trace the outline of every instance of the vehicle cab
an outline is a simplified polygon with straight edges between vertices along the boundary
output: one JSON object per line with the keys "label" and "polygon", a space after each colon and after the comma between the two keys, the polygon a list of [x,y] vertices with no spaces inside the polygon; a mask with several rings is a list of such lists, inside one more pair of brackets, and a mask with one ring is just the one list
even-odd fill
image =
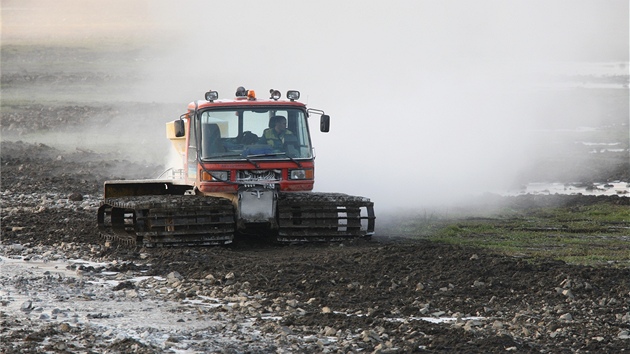
{"label": "vehicle cab", "polygon": [[184,162],[184,178],[199,194],[236,193],[242,186],[260,186],[281,191],[309,191],[313,189],[314,179],[314,153],[311,143],[308,121],[309,114],[316,113],[321,115],[320,127],[323,132],[329,131],[329,117],[318,110],[308,110],[304,104],[297,101],[299,95],[299,91],[288,91],[285,99],[281,99],[281,93],[276,90],[270,90],[270,97],[266,99],[258,99],[254,91],[238,87],[235,99],[220,99],[217,91],[207,91],[204,100],[190,103],[186,114],[182,116],[175,129],[178,137],[185,137]]}

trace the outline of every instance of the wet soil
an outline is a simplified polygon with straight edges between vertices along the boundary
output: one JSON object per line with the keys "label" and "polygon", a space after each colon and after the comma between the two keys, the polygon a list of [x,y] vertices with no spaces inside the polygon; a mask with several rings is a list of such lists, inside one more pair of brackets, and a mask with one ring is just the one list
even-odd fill
{"label": "wet soil", "polygon": [[[130,280],[132,276],[153,276],[165,278],[174,273],[182,276],[181,284],[169,299],[179,302],[215,298],[244,297],[245,301],[233,308],[233,304],[217,310],[227,323],[246,315],[253,319],[253,327],[263,333],[254,346],[251,337],[235,338],[225,346],[237,352],[257,351],[320,352],[325,350],[347,352],[505,352],[621,352],[630,345],[630,269],[575,266],[556,261],[535,261],[492,254],[480,249],[471,249],[408,238],[389,238],[385,235],[339,244],[277,246],[245,239],[230,247],[135,249],[113,246],[104,248],[95,225],[95,210],[102,178],[107,178],[107,168],[131,163],[112,159],[95,153],[65,153],[47,146],[2,142],[2,248],[3,256],[27,260],[38,255],[37,249],[51,249],[62,258],[72,258],[63,245],[75,245],[72,251],[83,250],[82,257],[108,265],[105,270],[126,273],[131,277],[107,289],[111,294],[146,289]],[[7,312],[3,315],[2,346],[6,353],[49,351],[57,352],[87,349],[85,344],[68,347],[74,341],[106,337],[107,330],[81,323],[51,322],[43,317],[27,328]],[[128,335],[94,346],[112,352],[168,352],[177,348],[176,344]],[[618,197],[582,197],[525,196],[512,198],[513,205],[523,207],[627,201]],[[107,313],[89,313],[85,320],[104,321],[111,315]],[[218,346],[195,348],[188,345],[188,351],[214,350]],[[149,293],[142,293],[145,303],[153,297]]]}
{"label": "wet soil", "polygon": [[[0,295],[0,351],[8,353],[61,352],[157,353],[166,352],[339,352],[343,353],[452,352],[480,353],[503,352],[622,352],[630,349],[630,268],[577,266],[551,260],[531,260],[494,254],[486,251],[414,239],[414,234],[394,238],[382,233],[371,239],[331,244],[277,246],[244,239],[229,247],[134,249],[104,244],[96,227],[96,209],[105,179],[153,177],[162,166],[126,160],[115,154],[81,150],[61,150],[45,144],[3,140],[1,147],[1,230],[0,251],[4,291]],[[49,105],[15,104],[2,112],[2,135],[65,128],[69,122],[80,125],[85,115],[116,114],[116,109],[103,104]],[[159,300],[165,305],[217,302],[217,306],[195,306],[196,317],[174,307],[171,316],[161,319],[183,328],[160,330],[157,324],[140,321],[135,325],[106,325],[125,311],[123,298],[138,306]],[[66,261],[79,258],[104,265],[70,269],[76,275],[54,278],[45,272],[30,279],[20,273],[10,274],[7,258],[28,264],[36,259]],[[516,207],[603,202],[624,203],[630,198],[602,197],[521,196],[508,199]],[[48,293],[60,296],[70,287],[79,293],[57,312],[42,305],[38,316],[36,305],[29,304]],[[72,301],[99,303],[94,310],[74,318],[61,316],[80,306]],[[611,179],[627,178],[627,168],[612,169]],[[106,279],[115,272],[117,281],[93,288],[97,279]],[[207,322],[203,330],[184,329],[186,324]],[[6,80],[21,81],[15,73]],[[157,311],[159,305],[145,311]]]}

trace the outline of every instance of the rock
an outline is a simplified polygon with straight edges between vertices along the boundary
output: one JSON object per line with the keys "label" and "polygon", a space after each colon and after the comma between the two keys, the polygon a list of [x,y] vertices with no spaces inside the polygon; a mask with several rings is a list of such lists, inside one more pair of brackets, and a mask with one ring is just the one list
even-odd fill
{"label": "rock", "polygon": [[573,319],[572,315],[570,313],[566,313],[562,315],[561,315],[559,319],[563,321],[572,321]]}
{"label": "rock", "polygon": [[182,275],[176,271],[174,271],[170,273],[166,277],[169,282],[173,282],[184,279]]}
{"label": "rock", "polygon": [[326,306],[321,309],[321,313],[327,314],[325,313],[330,313],[333,311],[328,307]]}
{"label": "rock", "polygon": [[326,326],[323,331],[323,335],[328,336],[335,336],[336,332],[338,331],[333,328],[328,326]]}
{"label": "rock", "polygon": [[84,199],[82,194],[76,192],[72,192],[68,197],[69,200],[74,201],[83,201],[83,199]]}
{"label": "rock", "polygon": [[25,312],[29,312],[33,309],[32,302],[33,301],[27,300],[29,301],[25,301],[21,306],[21,311]]}
{"label": "rock", "polygon": [[[11,250],[20,252],[20,251],[24,250],[24,246],[20,244],[12,244],[10,247]],[[22,229],[21,227],[20,229]]]}
{"label": "rock", "polygon": [[63,342],[59,342],[54,345],[54,346],[57,351],[65,351],[67,349],[67,345]]}
{"label": "rock", "polygon": [[365,330],[361,333],[361,337],[364,342],[370,342],[374,341],[375,342],[379,342],[381,341],[380,338],[376,332],[372,330]]}

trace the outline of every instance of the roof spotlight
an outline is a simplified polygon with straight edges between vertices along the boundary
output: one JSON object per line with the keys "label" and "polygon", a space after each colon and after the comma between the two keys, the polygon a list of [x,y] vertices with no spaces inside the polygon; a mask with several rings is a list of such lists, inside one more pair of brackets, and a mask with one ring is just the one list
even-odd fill
{"label": "roof spotlight", "polygon": [[218,93],[219,92],[210,90],[211,91],[209,91],[205,93],[205,97],[206,101],[213,102],[213,101],[218,99]]}
{"label": "roof spotlight", "polygon": [[236,97],[247,97],[247,91],[243,86],[239,86],[237,89],[236,93]]}
{"label": "roof spotlight", "polygon": [[276,101],[281,98],[281,94],[280,91],[272,89],[270,89],[270,99],[276,100]]}
{"label": "roof spotlight", "polygon": [[291,90],[287,91],[287,98],[292,101],[297,100],[300,98],[300,92],[296,90]]}

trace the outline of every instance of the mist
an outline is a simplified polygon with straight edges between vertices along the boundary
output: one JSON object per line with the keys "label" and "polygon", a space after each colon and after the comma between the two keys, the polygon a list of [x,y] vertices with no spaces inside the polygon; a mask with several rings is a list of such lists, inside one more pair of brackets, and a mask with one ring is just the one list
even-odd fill
{"label": "mist", "polygon": [[316,190],[363,195],[373,199],[379,210],[397,207],[409,208],[454,201],[477,193],[505,190],[519,181],[519,175],[536,156],[532,155],[537,143],[527,132],[550,125],[550,121],[580,116],[585,108],[577,100],[557,106],[553,104],[553,92],[540,92],[544,77],[565,62],[628,60],[628,2],[572,1],[448,1],[444,2],[410,1],[377,3],[321,1],[305,4],[286,1],[225,3],[221,2],[184,1],[180,7],[164,1],[153,7],[153,13],[169,29],[164,37],[166,52],[148,72],[149,86],[161,90],[164,99],[188,101],[201,98],[207,89],[218,90],[221,97],[232,97],[236,87],[242,85],[263,95],[270,89],[298,89],[309,106],[325,110],[332,118],[331,133],[316,133],[317,121],[311,123],[316,153]]}
{"label": "mist", "polygon": [[[239,85],[265,96],[270,88],[281,90],[298,89],[309,107],[323,110],[332,117],[331,133],[318,133],[316,117],[311,122],[312,140],[316,150],[316,190],[366,196],[373,200],[378,210],[393,208],[418,208],[467,198],[479,193],[501,191],[521,182],[520,175],[538,155],[537,141],[529,132],[576,119],[596,124],[601,109],[588,107],[574,97],[557,104],[554,91],[540,89],[550,73],[569,62],[628,62],[628,1],[398,1],[394,2],[320,1],[307,3],[287,1],[143,1],[144,6],[135,6],[135,20],[141,17],[146,40],[139,80],[128,88],[129,100],[180,104],[182,114],[190,101],[201,99],[208,89],[218,90],[220,98],[231,98]],[[110,2],[109,11],[125,11],[125,2]],[[161,135],[152,139],[162,152],[165,138]],[[176,113],[166,111],[162,122],[178,118]]]}

